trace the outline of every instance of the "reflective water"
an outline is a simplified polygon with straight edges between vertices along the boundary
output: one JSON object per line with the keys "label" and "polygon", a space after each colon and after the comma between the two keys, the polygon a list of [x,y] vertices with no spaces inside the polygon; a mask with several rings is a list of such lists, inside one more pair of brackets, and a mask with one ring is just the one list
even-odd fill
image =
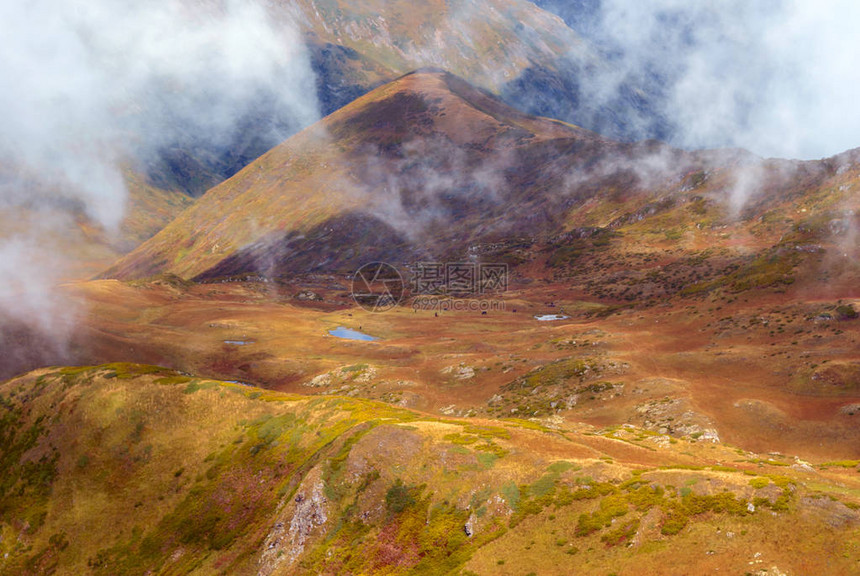
{"label": "reflective water", "polygon": [[377,338],[361,332],[342,327],[338,327],[337,329],[331,330],[330,329],[329,334],[339,338],[363,341],[373,341],[379,339]]}

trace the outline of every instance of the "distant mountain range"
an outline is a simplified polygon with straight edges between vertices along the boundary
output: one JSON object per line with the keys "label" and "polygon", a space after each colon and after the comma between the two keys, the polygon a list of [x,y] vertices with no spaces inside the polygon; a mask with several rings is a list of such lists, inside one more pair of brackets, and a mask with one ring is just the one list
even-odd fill
{"label": "distant mountain range", "polygon": [[[653,74],[632,76],[623,72],[591,24],[597,8],[585,1],[563,6],[559,3],[516,0],[480,0],[473,2],[432,1],[419,7],[404,1],[341,2],[326,0],[300,0],[296,2],[279,2],[269,7],[275,19],[295,19],[304,35],[317,81],[317,94],[322,115],[330,114],[374,88],[421,67],[440,67],[494,94],[513,106],[528,113],[560,119],[620,140],[665,139],[672,128],[661,114],[659,104],[665,96],[659,77]],[[276,108],[273,101],[262,95],[230,139],[215,144],[192,129],[176,129],[176,140],[166,144],[146,168],[151,182],[158,187],[183,190],[195,197],[234,173],[283,139],[294,127]],[[594,96],[602,87],[595,85],[615,70],[621,76],[611,95]]]}

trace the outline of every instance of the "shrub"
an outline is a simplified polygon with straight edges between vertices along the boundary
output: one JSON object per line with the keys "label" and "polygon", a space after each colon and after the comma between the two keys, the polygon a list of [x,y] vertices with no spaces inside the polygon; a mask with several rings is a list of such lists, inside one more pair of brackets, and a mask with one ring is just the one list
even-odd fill
{"label": "shrub", "polygon": [[755,488],[758,489],[766,487],[770,484],[770,480],[768,478],[760,477],[755,477],[757,478],[752,478],[749,482],[750,485]]}
{"label": "shrub", "polygon": [[394,485],[391,486],[386,493],[385,499],[387,509],[391,512],[397,514],[402,512],[412,505],[416,503],[413,493],[414,489],[404,485],[400,479],[397,479]]}

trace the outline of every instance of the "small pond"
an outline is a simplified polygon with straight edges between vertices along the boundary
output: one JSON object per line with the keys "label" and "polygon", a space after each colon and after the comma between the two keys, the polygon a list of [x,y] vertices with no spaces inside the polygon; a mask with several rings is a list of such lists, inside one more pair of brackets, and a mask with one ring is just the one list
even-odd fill
{"label": "small pond", "polygon": [[364,333],[346,328],[341,326],[333,330],[329,330],[329,334],[336,337],[350,340],[369,341],[375,341],[377,338]]}

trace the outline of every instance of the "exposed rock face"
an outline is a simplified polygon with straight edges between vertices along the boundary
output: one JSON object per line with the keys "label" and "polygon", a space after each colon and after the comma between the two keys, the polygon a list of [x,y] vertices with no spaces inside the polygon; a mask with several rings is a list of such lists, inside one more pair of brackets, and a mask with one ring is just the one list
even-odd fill
{"label": "exposed rock face", "polygon": [[474,378],[476,373],[474,368],[461,363],[459,366],[451,366],[445,367],[442,371],[443,374],[452,374],[455,379],[460,380],[465,380]]}
{"label": "exposed rock face", "polygon": [[464,526],[464,532],[467,537],[471,537],[476,533],[477,516],[473,511],[468,520]]}
{"label": "exposed rock face", "polygon": [[860,414],[860,403],[851,403],[840,407],[839,412],[841,414],[852,416],[856,414]]}
{"label": "exposed rock face", "polygon": [[679,437],[688,436],[701,442],[720,443],[720,438],[718,432],[708,417],[691,409],[691,404],[687,398],[671,398],[667,397],[662,400],[651,400],[636,406],[636,417],[642,427],[655,431],[662,435],[669,435]]}
{"label": "exposed rock face", "polygon": [[328,519],[327,500],[324,494],[324,484],[321,479],[321,474],[317,469],[309,474],[291,501],[284,502],[277,520],[266,538],[260,560],[259,576],[268,576],[274,573],[286,563],[286,567],[292,565],[304,551],[306,542],[316,534],[325,534],[326,529],[325,525]]}
{"label": "exposed rock face", "polygon": [[310,290],[305,290],[300,292],[295,296],[296,300],[303,301],[321,301],[324,299],[316,293]]}

